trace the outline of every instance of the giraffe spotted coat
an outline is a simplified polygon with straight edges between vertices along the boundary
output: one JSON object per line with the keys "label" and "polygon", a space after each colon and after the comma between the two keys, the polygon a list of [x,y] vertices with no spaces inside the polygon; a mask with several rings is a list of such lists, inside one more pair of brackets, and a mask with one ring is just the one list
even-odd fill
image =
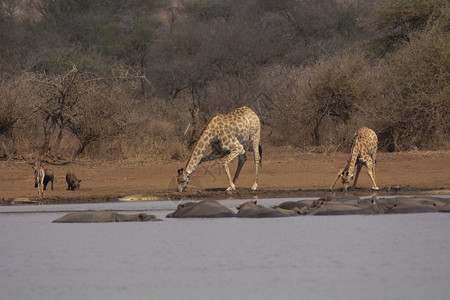
{"label": "giraffe spotted coat", "polygon": [[[372,130],[366,127],[362,127],[353,136],[352,146],[350,158],[345,168],[341,169],[338,173],[336,179],[330,188],[332,190],[340,177],[344,186],[344,190],[346,191],[351,180],[355,177],[353,184],[355,188],[360,171],[363,165],[367,166],[369,176],[372,183],[372,189],[377,190],[379,189],[376,184],[375,179],[375,170],[377,146],[378,139],[376,133]],[[356,175],[353,174],[355,166],[357,166]]]}
{"label": "giraffe spotted coat", "polygon": [[[179,191],[182,192],[188,184],[191,177],[198,165],[204,162],[217,159],[222,159],[224,168],[228,179],[229,185],[228,190],[235,190],[235,184],[238,178],[240,172],[246,160],[246,149],[249,145],[254,152],[255,172],[255,180],[252,189],[256,190],[258,186],[258,169],[261,157],[260,134],[260,120],[253,110],[244,106],[233,111],[228,114],[217,114],[212,117],[205,126],[199,138],[195,144],[190,156],[184,168],[178,170],[177,182]],[[231,177],[229,169],[229,164],[237,157],[238,159],[238,165],[233,180]]]}

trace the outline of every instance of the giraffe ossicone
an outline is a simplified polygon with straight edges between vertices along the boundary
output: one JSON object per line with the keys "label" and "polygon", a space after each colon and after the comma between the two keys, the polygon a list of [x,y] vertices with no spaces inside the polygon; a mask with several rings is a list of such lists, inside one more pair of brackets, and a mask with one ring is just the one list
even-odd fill
{"label": "giraffe ossicone", "polygon": [[[346,166],[338,172],[337,177],[330,188],[332,190],[340,177],[344,186],[344,191],[347,191],[348,186],[352,179],[355,177],[352,187],[355,187],[358,179],[359,174],[363,165],[367,167],[369,176],[371,180],[373,190],[378,190],[375,180],[375,170],[377,146],[378,139],[376,134],[373,130],[366,127],[361,127],[353,136],[350,158]],[[355,166],[357,167],[356,174],[354,177],[353,173]]]}
{"label": "giraffe ossicone", "polygon": [[[228,190],[235,190],[235,185],[244,164],[247,159],[246,154],[246,149],[249,145],[254,152],[255,174],[255,178],[252,190],[258,189],[258,171],[261,160],[262,149],[260,143],[260,133],[261,131],[259,118],[253,110],[245,106],[232,111],[228,114],[216,114],[208,121],[195,144],[188,160],[184,168],[179,169],[177,174],[178,192],[184,191],[188,184],[192,175],[199,164],[216,159],[222,159],[224,168],[228,179],[229,185]],[[237,157],[238,159],[238,167],[232,180],[229,169],[229,164]]]}

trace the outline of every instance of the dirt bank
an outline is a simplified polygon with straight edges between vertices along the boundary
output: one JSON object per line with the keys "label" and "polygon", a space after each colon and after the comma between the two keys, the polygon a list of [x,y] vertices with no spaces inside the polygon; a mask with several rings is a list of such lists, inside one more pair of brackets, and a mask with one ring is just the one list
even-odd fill
{"label": "dirt bank", "polygon": [[[238,182],[236,192],[226,193],[227,182],[225,173],[219,161],[202,164],[194,174],[187,191],[182,194],[176,192],[176,184],[175,177],[177,169],[184,166],[185,161],[152,163],[151,161],[135,162],[117,162],[79,161],[64,165],[46,165],[55,172],[56,178],[53,191],[48,189],[44,194],[43,203],[82,203],[118,201],[118,198],[131,195],[139,195],[143,196],[128,200],[148,200],[228,198],[320,196],[326,194],[339,169],[345,166],[348,155],[343,153],[324,154],[304,153],[288,148],[265,149],[259,179],[259,191],[250,191],[253,180],[253,162],[250,158],[244,167]],[[398,193],[390,189],[391,186],[400,186],[400,193],[433,193],[450,194],[450,151],[434,152],[378,153],[376,181],[380,188],[379,195]],[[0,199],[3,205],[10,204],[13,199],[23,197],[36,200],[38,191],[34,187],[34,178],[32,166],[22,161],[2,161],[0,165]],[[69,168],[74,170],[78,177],[82,179],[80,191],[68,191],[64,175]],[[372,194],[370,180],[364,167],[358,182],[359,189],[349,192],[353,194]],[[338,185],[339,190],[343,187]]]}

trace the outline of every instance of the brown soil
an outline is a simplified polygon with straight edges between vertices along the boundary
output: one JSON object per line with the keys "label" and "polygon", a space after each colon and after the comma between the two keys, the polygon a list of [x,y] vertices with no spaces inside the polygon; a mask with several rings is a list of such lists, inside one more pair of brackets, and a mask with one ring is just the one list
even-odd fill
{"label": "brown soil", "polygon": [[[144,162],[115,162],[81,161],[63,165],[45,165],[55,172],[56,178],[53,191],[49,188],[44,194],[43,203],[81,203],[118,201],[118,198],[131,195],[144,195],[146,200],[229,198],[320,196],[326,194],[339,169],[345,166],[349,154],[339,153],[326,154],[304,153],[290,148],[276,148],[265,150],[259,178],[259,191],[250,191],[253,180],[253,161],[249,158],[241,173],[237,186],[237,192],[226,193],[227,182],[225,173],[219,161],[201,164],[194,174],[185,193],[177,193],[175,177],[178,168],[183,167],[185,161],[160,163]],[[415,194],[420,193],[429,193],[450,194],[450,151],[434,152],[379,153],[377,157],[377,183],[380,189],[376,194],[381,195],[397,193]],[[37,201],[37,191],[34,187],[34,178],[32,165],[22,161],[2,161],[0,165],[0,202],[7,206],[15,198],[24,197]],[[364,167],[358,181],[358,189],[351,191],[352,194],[371,194],[370,180]],[[80,191],[68,191],[65,176],[68,169],[73,169],[82,182]],[[342,184],[337,183],[336,192],[342,191]],[[400,191],[391,190],[391,186],[400,186]],[[231,168],[234,172],[235,163]]]}

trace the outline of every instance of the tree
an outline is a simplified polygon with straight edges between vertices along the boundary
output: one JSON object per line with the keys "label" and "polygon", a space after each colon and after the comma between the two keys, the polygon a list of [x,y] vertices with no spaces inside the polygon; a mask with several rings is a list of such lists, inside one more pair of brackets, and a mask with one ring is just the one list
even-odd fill
{"label": "tree", "polygon": [[[43,86],[39,95],[43,100],[37,109],[41,112],[44,122],[43,126],[44,132],[43,151],[45,156],[54,150],[55,154],[59,156],[59,148],[62,141],[64,133],[68,126],[77,115],[76,107],[81,98],[86,92],[80,89],[80,72],[75,66],[64,75],[58,75],[54,79],[43,74],[39,83]],[[56,134],[57,136],[54,148],[51,142],[51,138]]]}

